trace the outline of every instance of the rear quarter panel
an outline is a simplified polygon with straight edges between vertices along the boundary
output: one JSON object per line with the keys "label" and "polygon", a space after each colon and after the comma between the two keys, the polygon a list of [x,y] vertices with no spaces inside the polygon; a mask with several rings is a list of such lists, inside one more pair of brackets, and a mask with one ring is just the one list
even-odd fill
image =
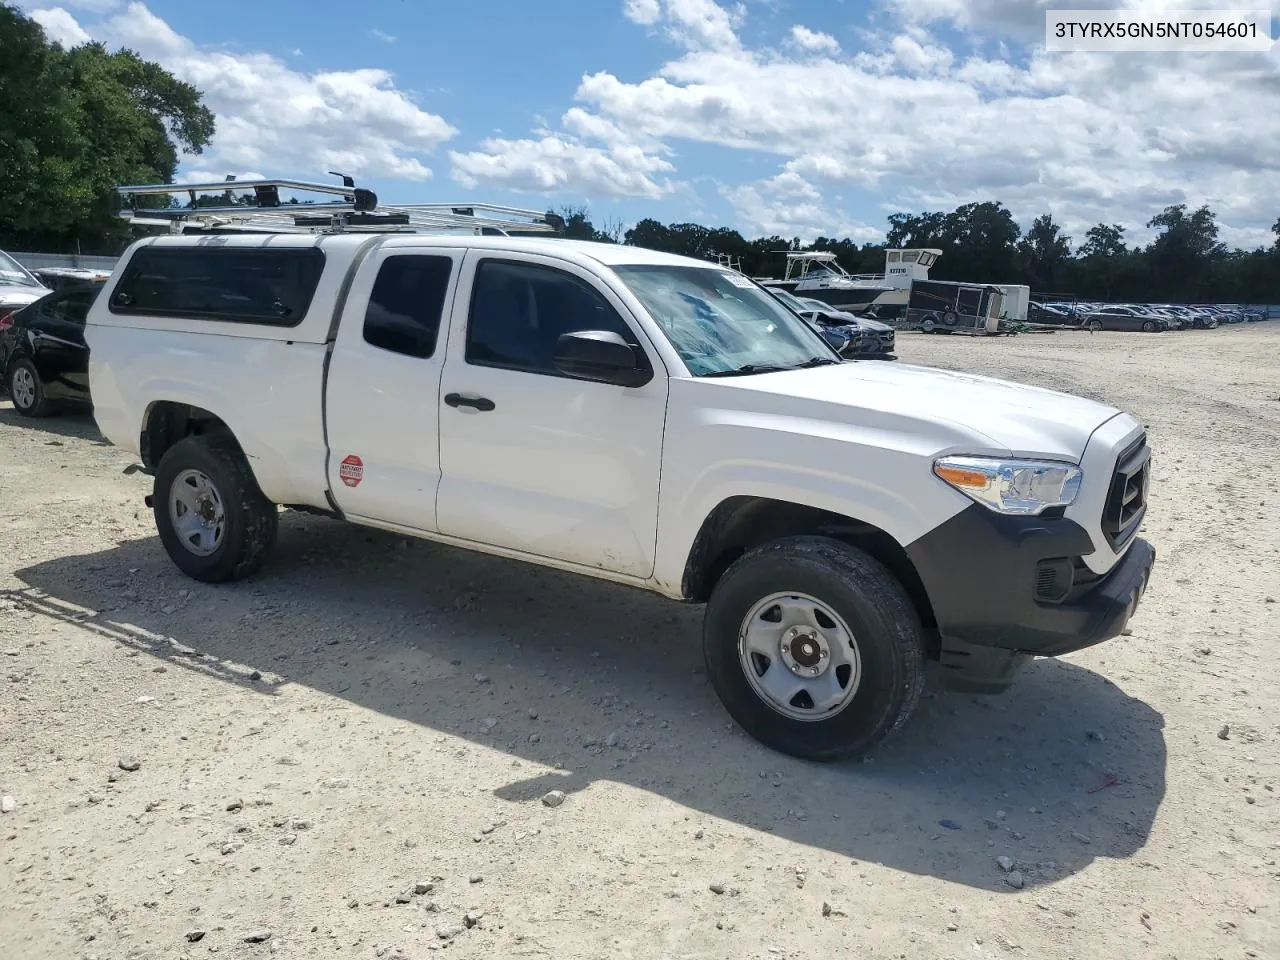
{"label": "rear quarter panel", "polygon": [[204,319],[113,313],[108,306],[134,251],[156,241],[148,238],[131,246],[89,311],[84,335],[89,349],[89,378],[98,428],[111,443],[138,455],[147,416],[157,402],[170,401],[198,406],[225,421],[246,453],[262,491],[275,502],[325,506],[325,449],[321,402],[324,358],[334,305],[353,250],[325,248],[326,264],[305,316],[297,326],[283,327]]}
{"label": "rear quarter panel", "polygon": [[325,505],[325,446],[320,401],[325,345],[261,339],[90,325],[86,328],[90,346],[90,378],[95,418],[102,433],[112,443],[137,455],[149,412],[162,400],[190,404],[215,414],[229,426],[247,456],[262,491],[275,502]]}

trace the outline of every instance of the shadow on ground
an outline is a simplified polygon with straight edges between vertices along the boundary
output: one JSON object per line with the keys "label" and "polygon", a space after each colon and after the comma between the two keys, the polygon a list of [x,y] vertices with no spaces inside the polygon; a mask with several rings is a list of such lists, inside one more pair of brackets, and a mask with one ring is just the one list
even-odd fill
{"label": "shadow on ground", "polygon": [[770,752],[731,726],[700,668],[700,608],[677,605],[644,592],[285,512],[276,559],[254,580],[215,588],[188,580],[171,565],[156,538],[125,542],[103,553],[60,558],[17,571],[26,587],[3,593],[11,603],[75,622],[99,635],[270,696],[276,682],[298,683],[397,718],[567,771],[504,785],[497,795],[514,803],[555,787],[570,791],[602,778],[655,793],[700,812],[850,857],[977,887],[1005,890],[991,857],[1018,840],[1021,861],[1032,861],[1028,883],[1047,883],[1086,867],[1096,857],[1129,858],[1143,847],[1165,790],[1166,751],[1162,716],[1103,677],[1068,662],[1042,661],[1029,665],[1012,691],[998,698],[976,698],[943,692],[934,680],[912,723],[868,762],[816,766]]}
{"label": "shadow on ground", "polygon": [[69,405],[43,417],[27,417],[18,413],[6,395],[0,398],[0,426],[22,428],[55,435],[86,440],[102,445],[107,443],[99,431],[89,408],[79,405]]}

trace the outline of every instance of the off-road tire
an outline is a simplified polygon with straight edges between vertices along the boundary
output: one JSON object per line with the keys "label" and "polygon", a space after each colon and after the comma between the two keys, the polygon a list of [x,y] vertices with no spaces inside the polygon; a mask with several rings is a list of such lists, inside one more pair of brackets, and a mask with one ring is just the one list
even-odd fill
{"label": "off-road tire", "polygon": [[[713,589],[704,617],[703,652],[710,682],[732,718],[751,736],[772,749],[807,760],[832,761],[862,756],[904,725],[920,699],[924,680],[925,643],[917,611],[900,583],[880,562],[861,550],[829,537],[802,536],[779,539],[749,550],[728,569]],[[739,637],[744,619],[755,604],[771,594],[793,590],[822,601],[843,618],[856,641],[861,662],[861,679],[851,702],[828,720],[796,720],[777,712],[750,686],[739,655]]]}
{"label": "off-road tire", "polygon": [[[244,578],[256,572],[267,559],[278,537],[278,507],[263,494],[242,451],[231,437],[214,435],[188,437],[176,443],[165,452],[155,473],[153,491],[153,512],[160,539],[173,562],[186,574],[194,579],[211,583],[225,582]],[[222,539],[215,551],[207,556],[196,555],[184,547],[170,517],[170,490],[178,476],[188,469],[198,470],[207,476],[217,490],[225,508],[226,525]]]}
{"label": "off-road tire", "polygon": [[[14,408],[20,415],[32,418],[40,418],[48,416],[52,411],[52,403],[47,397],[44,385],[34,365],[27,358],[19,358],[11,361],[6,378],[6,387]],[[14,389],[14,379],[20,375],[20,371],[30,376],[35,398],[25,407],[18,400],[19,392]]]}

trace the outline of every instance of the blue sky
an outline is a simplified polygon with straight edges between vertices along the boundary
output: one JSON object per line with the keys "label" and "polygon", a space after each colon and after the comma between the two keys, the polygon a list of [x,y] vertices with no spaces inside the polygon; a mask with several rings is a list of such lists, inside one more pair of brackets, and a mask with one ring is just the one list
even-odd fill
{"label": "blue sky", "polygon": [[[1280,100],[1280,59],[1264,54],[1045,54],[1042,0],[495,0],[473,5],[420,0],[222,0],[215,9],[183,0],[65,0],[23,4],[59,43],[95,40],[135,49],[200,87],[220,120],[216,140],[203,156],[184,159],[184,177],[265,174],[318,179],[330,168],[346,170],[393,202],[488,201],[535,207],[585,203],[595,219],[631,223],[644,216],[732,225],[749,234],[838,235],[877,240],[893,210],[945,209],[968,200],[1001,199],[1024,225],[1049,210],[1077,237],[1096,221],[1121,223],[1140,239],[1147,219],[1167,203],[1213,204],[1229,241],[1246,245],[1271,241],[1269,226],[1280,213],[1280,112],[1257,107]],[[1189,6],[1160,0],[1078,0],[1080,6]]]}

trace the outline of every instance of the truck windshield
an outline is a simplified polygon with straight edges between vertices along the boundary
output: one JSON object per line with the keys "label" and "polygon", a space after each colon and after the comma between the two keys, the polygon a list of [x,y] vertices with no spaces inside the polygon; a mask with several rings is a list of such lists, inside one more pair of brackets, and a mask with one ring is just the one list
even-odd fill
{"label": "truck windshield", "polygon": [[819,335],[748,278],[721,269],[665,265],[614,266],[615,272],[651,314],[692,374],[699,377],[758,373],[838,362],[838,357]]}
{"label": "truck windshield", "polygon": [[39,286],[38,281],[19,264],[4,252],[0,250],[0,285],[15,286]]}

